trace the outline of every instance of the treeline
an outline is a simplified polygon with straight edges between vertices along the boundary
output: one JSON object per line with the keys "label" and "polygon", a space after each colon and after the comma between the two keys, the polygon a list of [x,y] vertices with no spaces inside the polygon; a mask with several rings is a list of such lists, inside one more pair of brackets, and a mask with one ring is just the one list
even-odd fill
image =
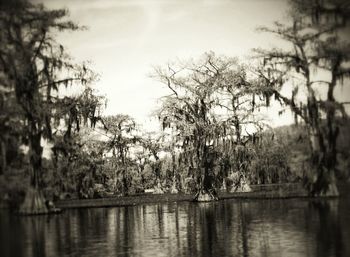
{"label": "treeline", "polygon": [[[272,33],[285,42],[285,48],[254,49],[253,58],[243,63],[234,58],[207,53],[198,59],[170,64],[154,69],[153,77],[169,89],[169,95],[163,97],[161,107],[156,114],[163,130],[157,135],[142,135],[132,118],[126,115],[103,117],[104,99],[90,88],[99,77],[85,63],[79,64],[73,63],[63,47],[54,37],[56,32],[68,30],[80,30],[79,26],[66,19],[67,10],[48,10],[44,6],[21,0],[1,3],[0,16],[0,112],[1,170],[6,188],[13,184],[16,192],[8,191],[6,198],[20,198],[19,191],[26,192],[19,210],[23,213],[44,213],[48,211],[45,200],[68,196],[87,198],[105,194],[124,195],[141,192],[152,187],[159,193],[166,191],[195,191],[197,201],[216,200],[218,188],[249,191],[249,184],[293,181],[301,177],[311,195],[338,195],[336,180],[341,155],[338,145],[342,122],[347,119],[346,103],[335,100],[335,90],[348,82],[350,49],[346,33],[348,28],[350,9],[348,1],[291,1],[289,20],[286,24],[276,22],[272,28],[259,28],[263,32]],[[303,138],[307,144],[302,177],[291,171],[290,146],[295,138],[286,143],[284,137],[270,131],[260,112],[268,109],[272,101],[285,108],[289,108],[303,128]],[[52,148],[52,159],[43,158],[44,142]],[[96,132],[86,133],[87,126]],[[98,141],[96,133],[104,134]],[[328,79],[320,80],[323,73]],[[71,90],[80,94],[67,94]]]}

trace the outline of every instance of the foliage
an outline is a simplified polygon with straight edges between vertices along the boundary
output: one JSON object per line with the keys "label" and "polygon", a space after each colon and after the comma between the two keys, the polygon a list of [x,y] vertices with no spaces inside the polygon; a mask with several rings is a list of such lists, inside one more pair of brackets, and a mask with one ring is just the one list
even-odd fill
{"label": "foliage", "polygon": [[[66,19],[67,10],[48,10],[43,5],[31,3],[27,1],[19,1],[9,2],[1,2],[0,11],[0,63],[1,87],[11,94],[5,97],[7,104],[16,102],[15,106],[19,106],[17,117],[22,129],[20,138],[21,142],[29,147],[31,186],[37,190],[43,188],[43,171],[42,156],[43,150],[41,143],[44,138],[52,142],[57,135],[71,136],[72,129],[79,130],[80,124],[89,120],[93,126],[97,119],[100,102],[88,87],[91,82],[96,79],[96,75],[85,65],[77,65],[72,63],[63,46],[55,40],[54,33],[58,31],[73,30],[79,29],[77,25]],[[62,94],[62,88],[72,87],[81,88],[85,92],[77,97]],[[33,210],[33,212],[47,212],[46,208],[41,203],[42,207],[35,205],[41,210]],[[31,212],[31,206],[25,206],[24,210]],[[9,128],[4,128],[7,132]],[[7,112],[6,116],[11,115]]]}
{"label": "foliage", "polygon": [[[217,176],[214,167],[220,159],[220,155],[229,155],[233,153],[227,148],[234,149],[237,145],[236,153],[240,147],[244,147],[245,143],[251,139],[251,135],[243,135],[242,127],[251,124],[260,128],[259,123],[254,119],[252,114],[257,104],[254,97],[260,93],[259,88],[255,82],[247,76],[246,67],[238,64],[237,60],[223,57],[216,57],[214,53],[208,53],[196,62],[192,62],[170,66],[166,69],[156,68],[156,77],[170,89],[172,94],[163,98],[163,105],[158,114],[164,130],[171,128],[174,142],[173,146],[181,148],[179,159],[187,165],[198,183],[198,190],[204,193],[214,189],[214,184]],[[238,155],[234,162],[239,164]]]}
{"label": "foliage", "polygon": [[15,165],[19,163],[21,153],[20,149],[21,139],[24,127],[22,126],[21,121],[22,118],[20,108],[16,102],[13,92],[12,92],[0,86],[0,147],[1,160],[0,167],[0,174],[6,174],[11,165]]}
{"label": "foliage", "polygon": [[283,137],[279,138],[279,135],[276,135],[275,132],[266,131],[262,135],[259,143],[254,145],[254,157],[251,164],[249,168],[249,179],[252,184],[262,184],[281,183],[292,182],[294,178],[290,170],[290,164],[288,161],[288,157],[290,150],[285,142]]}
{"label": "foliage", "polygon": [[121,174],[121,190],[122,195],[127,195],[130,184],[130,179],[129,175],[128,168],[134,164],[129,155],[130,147],[136,143],[137,137],[132,133],[136,130],[136,125],[133,119],[129,115],[121,115],[109,116],[103,118],[103,124],[104,128],[107,133],[108,137],[107,146],[107,151],[112,151],[113,156],[115,173],[114,177],[117,179],[117,175]]}
{"label": "foliage", "polygon": [[[334,96],[334,90],[342,84],[345,78],[350,75],[349,68],[347,64],[350,58],[349,43],[343,33],[348,28],[350,8],[348,1],[313,1],[291,1],[292,6],[289,25],[276,22],[274,28],[261,28],[262,31],[273,33],[281,39],[289,43],[291,49],[277,49],[265,50],[257,49],[256,53],[263,58],[262,67],[259,71],[261,82],[266,85],[265,94],[269,97],[273,96],[282,103],[290,107],[295,116],[296,122],[300,119],[306,124],[311,152],[310,161],[310,172],[307,185],[312,195],[337,195],[338,193],[335,183],[335,168],[337,164],[337,149],[336,144],[339,133],[339,117],[347,117],[344,107],[344,103],[337,101]],[[281,91],[282,87],[289,84],[294,85],[291,96],[282,95]],[[301,100],[297,95],[301,92],[306,92],[306,100]],[[322,80],[318,79],[323,74],[327,74],[329,79]],[[322,88],[326,88],[326,98],[321,97]],[[325,123],[320,121],[326,119]]]}
{"label": "foliage", "polygon": [[163,193],[164,191],[163,187],[161,183],[161,173],[164,161],[160,159],[160,153],[165,150],[165,146],[163,142],[164,138],[162,134],[154,136],[152,133],[145,133],[144,135],[139,138],[140,145],[142,146],[144,154],[147,154],[147,162],[150,166],[152,169],[155,176],[155,186],[156,186],[159,193]]}
{"label": "foliage", "polygon": [[[235,176],[237,185],[248,180],[251,184],[289,182],[307,175],[306,184],[312,195],[332,194],[336,196],[335,176],[348,176],[338,170],[347,170],[349,150],[341,144],[347,138],[341,127],[346,117],[345,104],[335,100],[334,91],[348,79],[349,71],[350,46],[345,34],[349,22],[350,6],[346,0],[301,1],[291,0],[290,24],[275,23],[273,28],[260,28],[261,31],[272,33],[289,44],[289,48],[254,49],[262,64],[255,68],[239,63],[237,59],[207,53],[197,60],[169,64],[164,68],[156,68],[154,76],[169,89],[170,94],[162,98],[162,105],[157,114],[163,130],[163,134],[155,135],[150,133],[139,136],[134,119],[127,115],[102,116],[104,98],[96,94],[90,87],[98,76],[84,64],[74,64],[63,46],[55,40],[55,33],[68,30],[72,32],[81,28],[67,19],[68,10],[48,10],[42,5],[23,0],[0,3],[0,124],[1,182],[8,198],[22,199],[26,189],[27,173],[30,177],[31,195],[36,198],[39,194],[34,190],[43,191],[47,199],[70,197],[89,198],[105,196],[109,194],[135,194],[154,187],[160,192],[171,190],[198,193],[198,198],[216,199],[216,189]],[[257,114],[260,108],[270,105],[271,98],[290,108],[295,115],[295,121],[302,124],[298,127],[269,130]],[[43,159],[43,143],[52,144],[52,160]],[[290,85],[294,86],[287,97],[281,92]],[[87,133],[80,130],[87,125],[96,131]],[[329,80],[317,79],[323,74],[329,75]],[[67,88],[80,93],[67,94]],[[322,88],[326,88],[326,96],[322,97]],[[96,133],[104,134],[104,139],[98,137]]]}
{"label": "foliage", "polygon": [[[94,197],[94,188],[95,184],[101,184],[106,185],[108,176],[104,170],[103,151],[105,147],[104,143],[99,141],[83,139],[81,135],[77,134],[68,141],[61,137],[59,141],[58,137],[55,144],[52,149],[54,153],[53,163],[54,165],[52,177],[49,178],[49,184],[47,187],[51,188],[53,194],[52,198],[72,197],[77,196],[80,198],[90,198]],[[85,138],[88,134],[84,134]]]}

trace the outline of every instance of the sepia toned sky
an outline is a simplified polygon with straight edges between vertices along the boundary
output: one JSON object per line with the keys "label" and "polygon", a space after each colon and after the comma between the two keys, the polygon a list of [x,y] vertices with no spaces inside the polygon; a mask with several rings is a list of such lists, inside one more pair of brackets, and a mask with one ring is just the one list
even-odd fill
{"label": "sepia toned sky", "polygon": [[[92,60],[92,66],[101,76],[100,81],[96,83],[96,89],[108,98],[108,104],[106,114],[124,113],[133,116],[139,122],[152,127],[149,116],[155,108],[158,98],[168,93],[164,86],[148,76],[152,71],[152,66],[158,66],[177,59],[195,58],[207,51],[213,51],[218,54],[243,57],[248,54],[250,49],[254,47],[269,47],[278,45],[278,41],[270,35],[256,32],[256,26],[271,25],[273,21],[282,19],[286,16],[287,8],[287,0],[33,0],[33,2],[43,2],[48,8],[67,8],[70,12],[70,17],[74,22],[88,27],[87,30],[70,33],[65,33],[58,35],[58,39],[69,51],[76,61]],[[290,116],[277,116],[277,108],[272,108],[269,118],[274,126],[281,125],[291,122]]]}

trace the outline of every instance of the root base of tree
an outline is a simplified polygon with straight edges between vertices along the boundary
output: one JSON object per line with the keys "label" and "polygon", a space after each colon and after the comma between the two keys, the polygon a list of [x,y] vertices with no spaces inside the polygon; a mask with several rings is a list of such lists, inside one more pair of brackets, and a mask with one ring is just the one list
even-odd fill
{"label": "root base of tree", "polygon": [[162,188],[160,183],[158,182],[156,186],[155,185],[153,194],[164,194],[164,190]]}
{"label": "root base of tree", "polygon": [[201,190],[203,191],[198,192],[195,197],[194,200],[194,201],[199,202],[207,202],[214,201],[218,200],[218,197],[212,193],[207,191]]}
{"label": "root base of tree", "polygon": [[220,191],[226,192],[227,191],[227,187],[225,181],[223,181],[222,188],[221,186]]}
{"label": "root base of tree", "polygon": [[324,191],[322,191],[319,193],[315,194],[316,197],[339,197],[339,193],[337,185],[335,183],[331,183],[330,185],[329,183],[328,189]]}
{"label": "root base of tree", "polygon": [[252,190],[248,183],[244,182],[242,182],[237,186],[233,187],[230,191],[231,193],[240,192],[251,192]]}
{"label": "root base of tree", "polygon": [[171,189],[171,194],[175,194],[179,193],[179,191],[174,184]]}
{"label": "root base of tree", "polygon": [[24,201],[20,206],[19,210],[19,214],[24,215],[37,215],[42,214],[57,213],[61,212],[61,209],[57,208],[54,207],[52,203],[51,204],[48,209],[46,203],[45,198],[42,193],[37,189],[30,187],[26,193],[26,195]]}

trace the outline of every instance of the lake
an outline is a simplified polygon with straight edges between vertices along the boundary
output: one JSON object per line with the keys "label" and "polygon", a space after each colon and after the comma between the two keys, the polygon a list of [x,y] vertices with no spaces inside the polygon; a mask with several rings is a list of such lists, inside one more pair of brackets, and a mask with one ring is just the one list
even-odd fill
{"label": "lake", "polygon": [[320,200],[296,199],[252,200],[232,199],[209,203],[195,203],[187,202],[152,204],[124,207],[79,209],[65,210],[62,214],[49,216],[19,217],[11,215],[5,210],[0,211],[1,257],[14,256],[38,257],[45,256],[153,256],[269,256],[350,256],[350,196],[346,195],[338,199]]}

